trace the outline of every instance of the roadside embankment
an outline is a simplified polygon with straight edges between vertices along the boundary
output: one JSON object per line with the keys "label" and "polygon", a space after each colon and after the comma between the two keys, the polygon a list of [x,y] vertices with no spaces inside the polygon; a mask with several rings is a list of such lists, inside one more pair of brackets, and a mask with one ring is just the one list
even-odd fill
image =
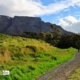
{"label": "roadside embankment", "polygon": [[76,53],[76,54],[73,59],[72,59],[65,63],[61,65],[54,70],[52,70],[43,75],[36,80],[67,80],[68,77],[72,74],[74,70],[80,66],[80,53]]}

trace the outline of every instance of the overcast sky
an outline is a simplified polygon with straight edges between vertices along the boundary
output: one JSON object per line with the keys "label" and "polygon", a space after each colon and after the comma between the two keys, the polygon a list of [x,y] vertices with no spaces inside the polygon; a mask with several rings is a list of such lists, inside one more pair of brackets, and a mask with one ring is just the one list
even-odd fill
{"label": "overcast sky", "polygon": [[0,15],[1,15],[16,16],[14,15],[18,16],[16,15],[21,16],[34,16],[41,17],[43,21],[48,22],[50,22],[55,23],[60,25],[65,29],[69,31],[80,33],[80,0],[0,0]]}

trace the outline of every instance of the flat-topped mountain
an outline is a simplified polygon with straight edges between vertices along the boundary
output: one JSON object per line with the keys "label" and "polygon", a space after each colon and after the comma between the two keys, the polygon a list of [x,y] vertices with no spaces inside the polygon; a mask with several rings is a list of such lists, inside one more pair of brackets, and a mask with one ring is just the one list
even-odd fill
{"label": "flat-topped mountain", "polygon": [[8,16],[0,15],[0,33],[3,33],[11,35],[21,35],[25,33],[23,32],[32,32],[36,33],[45,32],[53,32],[57,30],[61,30],[59,31],[63,34],[69,34],[71,33],[64,30],[64,29],[59,26],[55,24],[52,25],[51,23],[47,23],[41,20],[42,19],[38,17],[34,17],[20,16],[10,17]]}

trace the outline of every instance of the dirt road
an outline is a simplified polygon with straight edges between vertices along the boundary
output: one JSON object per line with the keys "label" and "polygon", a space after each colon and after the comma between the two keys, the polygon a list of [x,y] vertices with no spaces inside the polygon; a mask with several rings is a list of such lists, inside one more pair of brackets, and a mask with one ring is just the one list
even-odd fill
{"label": "dirt road", "polygon": [[35,80],[67,80],[68,77],[72,74],[74,70],[80,66],[80,53],[76,53],[74,57],[74,58],[67,62],[61,65],[55,69],[50,71],[49,71],[43,75],[41,76],[37,79]]}

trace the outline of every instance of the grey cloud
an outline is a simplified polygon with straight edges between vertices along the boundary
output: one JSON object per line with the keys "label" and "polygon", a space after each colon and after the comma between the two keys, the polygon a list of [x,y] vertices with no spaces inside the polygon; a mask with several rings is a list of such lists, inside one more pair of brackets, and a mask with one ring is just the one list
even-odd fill
{"label": "grey cloud", "polygon": [[0,5],[0,15],[9,15],[10,12],[9,9],[2,5]]}
{"label": "grey cloud", "polygon": [[80,33],[80,20],[79,20],[72,16],[68,16],[66,17],[65,17],[59,20],[59,25],[61,25],[65,30],[77,33]]}

